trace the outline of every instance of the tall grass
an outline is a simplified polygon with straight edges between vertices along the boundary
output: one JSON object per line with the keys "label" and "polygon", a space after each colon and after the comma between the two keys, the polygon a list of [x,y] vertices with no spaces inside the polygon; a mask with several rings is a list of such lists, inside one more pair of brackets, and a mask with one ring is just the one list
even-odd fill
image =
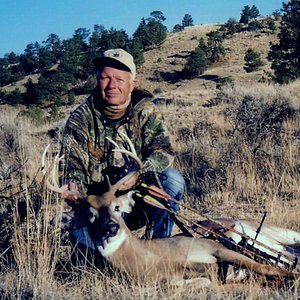
{"label": "tall grass", "polygon": [[[175,104],[160,107],[171,125],[170,130],[177,154],[176,166],[184,175],[187,181],[187,190],[185,201],[206,215],[214,216],[252,217],[260,219],[264,211],[268,211],[268,222],[300,231],[299,216],[300,207],[299,200],[300,193],[299,184],[299,113],[299,83],[283,87],[259,85],[251,89],[239,87],[223,90],[214,105],[206,106],[193,99],[183,99],[183,95],[173,95]],[[47,133],[48,128],[36,128],[24,121],[15,122],[15,112],[2,110],[0,118],[1,137],[4,142],[1,147],[0,214],[1,225],[0,251],[0,294],[3,299],[93,299],[193,299],[197,298],[220,299],[296,299],[299,295],[299,281],[293,289],[264,286],[255,277],[243,285],[221,286],[215,278],[215,273],[210,274],[214,284],[208,289],[201,289],[197,285],[173,287],[164,282],[137,282],[116,272],[107,277],[101,270],[86,267],[79,271],[70,262],[71,247],[65,233],[49,223],[52,218],[67,208],[59,198],[44,189],[39,171],[41,154],[44,147],[51,139]],[[289,108],[292,113],[279,120],[277,124],[271,117],[266,125],[270,128],[253,127],[257,123],[262,122],[262,110],[275,107],[279,109]],[[246,107],[253,112],[247,115],[240,113]],[[189,117],[186,124],[182,118],[182,112]],[[57,138],[53,143],[54,153],[58,147]],[[252,139],[251,130],[256,130],[256,139]],[[246,106],[245,99],[253,101],[250,106]],[[170,110],[174,113],[171,121],[169,114]],[[184,106],[185,101],[190,105]]]}

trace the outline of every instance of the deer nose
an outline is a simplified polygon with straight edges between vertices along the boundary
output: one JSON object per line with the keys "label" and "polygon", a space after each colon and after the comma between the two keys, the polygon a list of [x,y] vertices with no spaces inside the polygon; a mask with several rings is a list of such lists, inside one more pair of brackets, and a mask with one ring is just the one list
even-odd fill
{"label": "deer nose", "polygon": [[119,224],[116,223],[111,221],[111,222],[108,223],[106,229],[106,234],[108,237],[112,237],[116,235],[117,235],[117,233],[120,227]]}

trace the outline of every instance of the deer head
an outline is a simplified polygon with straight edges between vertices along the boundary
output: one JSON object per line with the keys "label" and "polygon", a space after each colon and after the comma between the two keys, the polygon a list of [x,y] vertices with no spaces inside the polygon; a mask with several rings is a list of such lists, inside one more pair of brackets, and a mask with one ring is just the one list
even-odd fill
{"label": "deer head", "polygon": [[[117,145],[117,143],[107,137],[107,139],[116,147],[113,151],[122,153],[134,159],[137,164],[137,170],[128,174],[112,186],[109,179],[107,176],[108,187],[108,191],[104,192],[101,196],[91,195],[88,196],[77,191],[71,191],[62,186],[59,185],[58,180],[58,167],[59,163],[64,157],[56,155],[54,160],[48,168],[46,168],[46,157],[50,144],[46,147],[42,155],[41,160],[42,171],[44,175],[44,179],[47,189],[51,190],[65,198],[69,195],[74,196],[80,201],[88,204],[88,213],[86,214],[88,223],[92,223],[99,218],[99,212],[101,208],[110,209],[116,217],[121,215],[121,213],[130,213],[134,204],[134,200],[132,198],[133,192],[131,191],[122,195],[116,196],[116,193],[120,190],[121,186],[133,176],[136,176],[138,170],[143,169],[143,164],[139,158],[129,137],[124,134],[120,133],[126,140],[130,148],[130,151]],[[63,216],[57,219],[62,223],[62,219],[67,219],[68,223],[72,223],[72,218],[68,214],[68,219]],[[84,219],[82,223],[85,223]],[[58,221],[54,222],[58,224]]]}

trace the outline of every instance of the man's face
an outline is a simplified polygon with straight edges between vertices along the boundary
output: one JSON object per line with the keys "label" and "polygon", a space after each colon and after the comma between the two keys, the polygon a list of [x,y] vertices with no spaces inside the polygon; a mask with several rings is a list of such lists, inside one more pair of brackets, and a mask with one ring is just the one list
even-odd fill
{"label": "man's face", "polygon": [[124,104],[127,100],[134,87],[134,81],[131,76],[130,72],[122,70],[107,66],[103,66],[98,72],[97,75],[98,85],[101,92],[102,98],[107,104],[112,105],[120,105]]}

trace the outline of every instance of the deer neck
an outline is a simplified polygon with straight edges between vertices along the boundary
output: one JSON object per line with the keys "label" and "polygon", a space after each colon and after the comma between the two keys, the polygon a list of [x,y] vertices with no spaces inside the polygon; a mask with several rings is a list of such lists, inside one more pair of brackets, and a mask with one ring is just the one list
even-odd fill
{"label": "deer neck", "polygon": [[139,276],[137,277],[149,276],[153,277],[154,274],[157,275],[157,270],[162,267],[162,258],[158,254],[154,240],[149,241],[147,240],[142,240],[133,235],[127,228],[122,228],[118,236],[118,242],[107,245],[106,249],[101,254],[107,258],[115,267],[124,271],[134,277]]}

